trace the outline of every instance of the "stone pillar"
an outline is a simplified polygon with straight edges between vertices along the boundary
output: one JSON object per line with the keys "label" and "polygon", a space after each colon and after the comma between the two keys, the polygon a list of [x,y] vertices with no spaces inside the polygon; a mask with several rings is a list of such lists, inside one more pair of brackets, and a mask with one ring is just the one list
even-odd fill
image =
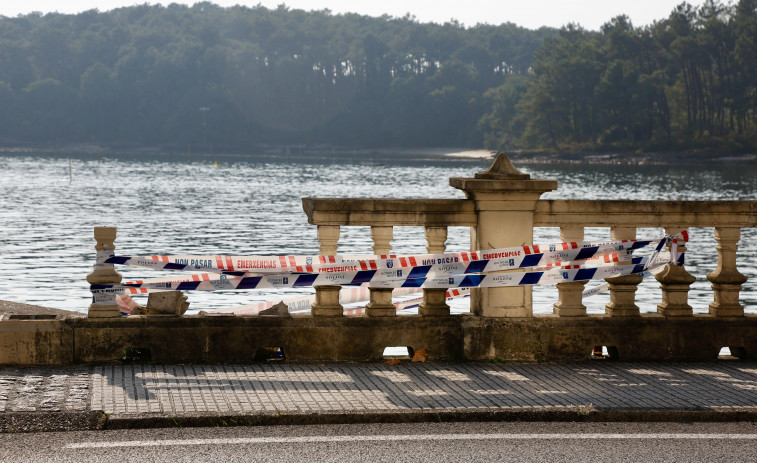
{"label": "stone pillar", "polygon": [[[343,307],[339,301],[339,294],[342,286],[319,286],[315,288],[316,294],[316,301],[311,307],[313,317],[336,317],[343,316]],[[336,255],[338,247],[338,241],[340,234],[340,227],[331,225],[318,225],[317,230],[317,234],[319,241],[319,251],[321,255],[328,256],[332,256]]]}
{"label": "stone pillar", "polygon": [[[428,288],[430,289],[423,289],[423,300],[419,305],[419,314],[423,316],[446,316],[450,315],[450,308],[446,301],[446,295],[447,289]],[[427,242],[426,250],[430,254],[441,254],[445,252],[446,248],[446,241],[448,233],[447,227],[427,227],[425,229],[425,235]]]}
{"label": "stone pillar", "polygon": [[[566,282],[556,284],[559,294],[558,302],[554,304],[554,313],[559,316],[568,317],[586,316],[586,306],[582,304],[582,293],[586,283],[584,282]],[[563,226],[560,231],[560,237],[563,242],[580,242],[584,240],[584,228],[580,226]]]}
{"label": "stone pillar", "polygon": [[[639,316],[640,312],[638,307],[635,303],[635,294],[638,285],[643,280],[642,276],[634,274],[612,278],[606,280],[610,285],[610,303],[605,308],[607,315],[614,316]],[[636,238],[636,228],[632,227],[611,227],[611,240],[632,240]],[[631,261],[622,261],[617,265],[629,264]]]}
{"label": "stone pillar", "polygon": [[[396,308],[392,302],[392,288],[375,288],[369,287],[370,300],[366,307],[366,316],[373,317],[396,316]],[[388,255],[391,251],[391,241],[393,238],[393,226],[371,226],[371,237],[373,241],[373,250],[375,255]]]}
{"label": "stone pillar", "polygon": [[740,228],[732,227],[716,227],[714,235],[718,244],[716,248],[718,252],[718,263],[715,271],[706,276],[711,283],[714,294],[714,301],[709,306],[709,313],[716,316],[744,316],[744,308],[739,302],[739,294],[743,283],[747,282],[747,277],[740,273],[737,268],[736,261],[737,244],[740,238]]}
{"label": "stone pillar", "polygon": [[[107,264],[103,262],[114,255],[115,246],[114,243],[117,231],[116,227],[94,227],[94,238],[96,242],[95,248],[97,252],[96,262],[93,267],[93,271],[87,276],[87,281],[91,284],[119,284],[122,280],[122,275],[116,271],[113,264]],[[107,318],[120,317],[121,315],[119,306],[115,302],[116,294],[93,293],[92,304],[89,306],[88,317],[93,318]]]}
{"label": "stone pillar", "polygon": [[[689,274],[684,267],[672,264],[667,264],[663,271],[655,276],[656,280],[661,283],[662,295],[662,301],[657,307],[658,313],[665,316],[689,316],[693,315],[693,309],[688,303],[688,293],[691,285],[696,279],[693,275]],[[666,234],[676,234],[683,229],[680,227],[665,227]],[[677,244],[677,251],[679,254],[686,251],[685,243],[682,242]],[[666,246],[670,250],[672,245]]]}
{"label": "stone pillar", "polygon": [[[477,224],[471,232],[471,250],[481,250],[528,245],[533,242],[533,216],[537,201],[542,194],[557,188],[557,181],[530,179],[530,175],[521,172],[514,168],[506,156],[501,152],[488,170],[474,174],[474,178],[450,178],[450,185],[464,191],[468,199],[474,200],[477,214]],[[510,288],[480,288],[471,290],[471,309],[474,314],[487,317],[532,317],[531,287],[512,287]]]}

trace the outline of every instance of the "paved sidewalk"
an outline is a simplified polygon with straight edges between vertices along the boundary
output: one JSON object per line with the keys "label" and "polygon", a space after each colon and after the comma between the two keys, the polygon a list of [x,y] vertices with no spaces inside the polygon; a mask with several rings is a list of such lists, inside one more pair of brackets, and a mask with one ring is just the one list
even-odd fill
{"label": "paved sidewalk", "polygon": [[197,425],[282,424],[468,420],[677,421],[716,420],[720,421],[757,420],[757,363],[730,361],[682,364],[626,363],[598,360],[566,364],[413,363],[406,361],[399,365],[365,364],[144,365],[140,364],[27,368],[0,367],[0,432],[17,431],[185,426]]}

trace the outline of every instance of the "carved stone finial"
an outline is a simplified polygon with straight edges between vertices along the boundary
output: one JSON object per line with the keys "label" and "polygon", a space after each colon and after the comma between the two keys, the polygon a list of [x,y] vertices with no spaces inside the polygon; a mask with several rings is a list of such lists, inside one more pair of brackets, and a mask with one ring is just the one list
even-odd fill
{"label": "carved stone finial", "polygon": [[530,174],[523,173],[514,167],[508,157],[503,153],[499,153],[490,168],[484,171],[476,173],[475,174],[474,178],[479,179],[506,180],[526,180],[530,179]]}

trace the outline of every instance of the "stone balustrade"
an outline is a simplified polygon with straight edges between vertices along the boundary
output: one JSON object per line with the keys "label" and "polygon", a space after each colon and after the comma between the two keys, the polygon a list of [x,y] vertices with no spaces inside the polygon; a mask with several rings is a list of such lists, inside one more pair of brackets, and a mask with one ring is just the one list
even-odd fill
{"label": "stone balustrade", "polygon": [[[639,228],[664,227],[670,234],[688,226],[712,230],[717,246],[710,252],[717,268],[707,276],[713,291],[708,314],[695,315],[687,297],[694,278],[684,266],[669,266],[656,275],[663,292],[656,313],[641,313],[635,301],[640,277],[633,275],[609,279],[611,297],[603,315],[587,315],[581,282],[559,283],[553,314],[533,316],[531,287],[472,289],[470,315],[451,317],[442,289],[425,289],[418,316],[396,316],[391,289],[371,288],[365,316],[344,316],[337,286],[317,287],[311,314],[284,316],[214,316],[208,313],[189,316],[121,316],[113,294],[96,294],[87,316],[52,320],[0,320],[0,364],[34,364],[112,362],[131,358],[138,351],[141,360],[156,362],[254,362],[261,353],[280,352],[287,362],[381,361],[385,347],[403,346],[427,351],[429,360],[516,361],[580,360],[592,357],[598,346],[605,346],[610,357],[621,360],[714,360],[725,346],[738,358],[757,359],[757,316],[741,306],[739,295],[747,279],[738,269],[736,257],[742,230],[757,227],[757,201],[542,200],[540,195],[557,187],[556,181],[532,179],[515,169],[502,154],[489,169],[470,178],[450,178],[451,185],[464,191],[466,199],[302,199],[308,222],[318,227],[319,250],[322,255],[336,255],[342,226],[369,226],[375,255],[389,254],[393,246],[395,227],[423,227],[428,254],[445,251],[448,227],[470,227],[470,249],[490,249],[532,244],[535,227],[557,228],[562,241],[583,241],[586,228],[605,227],[611,239],[634,239]],[[87,281],[93,284],[119,283],[122,276],[105,260],[115,252],[116,228],[95,228],[97,262]]]}
{"label": "stone balustrade", "polygon": [[[757,201],[658,201],[622,200],[541,200],[540,195],[557,187],[553,180],[533,180],[513,167],[505,155],[500,155],[489,170],[477,174],[472,178],[451,178],[449,184],[464,191],[467,199],[413,199],[303,198],[303,207],[310,223],[319,227],[328,227],[336,237],[340,226],[370,226],[376,254],[389,254],[392,227],[425,227],[428,253],[443,252],[448,226],[470,227],[471,250],[499,248],[532,244],[534,227],[559,228],[561,241],[583,241],[585,227],[603,227],[608,229],[611,240],[635,239],[639,228],[663,228],[669,233],[676,233],[688,227],[712,228],[717,245],[717,269],[705,277],[712,283],[713,301],[709,307],[710,315],[725,317],[744,316],[744,308],[739,302],[739,293],[747,278],[737,270],[736,255],[741,229],[757,227]],[[477,288],[472,290],[471,313],[485,317],[532,317],[531,287]],[[696,280],[683,266],[668,266],[656,277],[662,287],[662,300],[657,308],[659,314],[668,317],[692,316],[693,311],[687,300],[690,285]],[[610,279],[610,299],[605,315],[613,317],[635,317],[641,315],[634,298],[641,279],[637,274]],[[585,282],[558,283],[559,299],[554,305],[554,313],[562,318],[587,316],[582,294]],[[418,312],[424,316],[441,316],[450,314],[442,290],[424,289],[424,302]],[[391,296],[381,289],[381,296],[373,296],[378,290],[372,290],[371,307],[387,306]],[[381,316],[392,316],[393,312],[385,308]]]}

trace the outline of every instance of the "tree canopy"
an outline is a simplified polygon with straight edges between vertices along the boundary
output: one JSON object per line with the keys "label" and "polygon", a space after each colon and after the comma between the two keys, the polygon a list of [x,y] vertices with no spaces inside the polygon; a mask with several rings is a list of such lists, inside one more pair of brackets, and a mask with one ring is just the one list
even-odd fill
{"label": "tree canopy", "polygon": [[477,123],[486,111],[485,92],[500,85],[508,74],[527,74],[536,48],[553,30],[530,31],[511,24],[464,27],[457,23],[421,24],[411,16],[371,18],[354,14],[335,15],[328,11],[307,12],[280,6],[273,10],[261,6],[224,8],[205,2],[190,7],[182,5],[142,5],[101,12],[94,10],[75,15],[35,14],[0,19],[0,103],[3,109],[0,130],[0,143],[99,143],[120,146],[145,146],[247,149],[266,143],[323,143],[351,146],[481,146],[482,136]]}
{"label": "tree canopy", "polygon": [[0,20],[0,145],[96,143],[114,147],[155,147],[178,149],[252,150],[267,144],[323,144],[356,147],[487,147],[493,149],[585,150],[657,150],[707,148],[738,150],[757,148],[757,0],[739,0],[735,5],[708,0],[698,9],[684,2],[655,24],[637,29],[625,15],[611,19],[597,32],[570,23],[560,30],[544,28],[533,31],[512,24],[464,26],[453,21],[444,24],[420,23],[412,17],[372,17],[323,11],[307,12],[286,7],[220,7],[208,2],[192,5],[140,5],[103,12],[93,10],[77,14],[29,14]]}
{"label": "tree canopy", "polygon": [[533,75],[525,86],[518,76],[511,76],[498,88],[487,93],[493,105],[483,120],[489,146],[514,146],[560,150],[582,150],[605,149],[657,151],[704,148],[738,151],[757,149],[757,0],[741,0],[733,6],[709,0],[697,9],[686,3],[680,3],[668,17],[647,27],[635,28],[626,16],[614,18],[603,26],[599,32],[589,32],[575,25],[567,25],[555,37],[548,37],[534,57]]}

